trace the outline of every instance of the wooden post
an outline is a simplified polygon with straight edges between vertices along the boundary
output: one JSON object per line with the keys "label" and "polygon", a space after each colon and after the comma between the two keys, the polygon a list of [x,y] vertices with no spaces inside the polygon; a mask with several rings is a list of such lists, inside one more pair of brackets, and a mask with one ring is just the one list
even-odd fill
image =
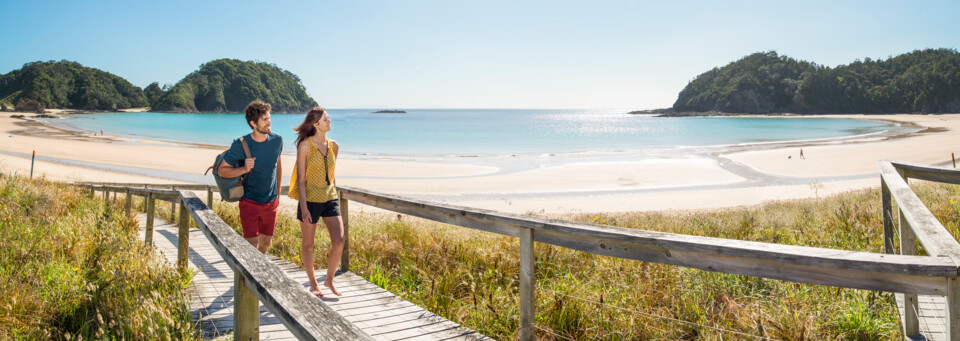
{"label": "wooden post", "polygon": [[[144,199],[143,208],[142,208],[144,213],[147,213],[148,211],[148,202],[147,197],[144,197]],[[146,187],[148,186],[144,185],[144,189],[148,188]]]}
{"label": "wooden post", "polygon": [[207,191],[207,205],[212,211],[213,192],[212,188],[208,186]]}
{"label": "wooden post", "polygon": [[[174,200],[170,202],[171,206],[171,223],[177,223],[177,212],[176,210],[177,204],[179,200]],[[172,187],[173,190],[175,190],[175,187]]]}
{"label": "wooden post", "polygon": [[887,255],[895,253],[893,241],[894,235],[892,215],[892,203],[890,190],[882,176],[881,178],[882,211],[882,214],[884,233],[883,239],[884,245],[884,251]]}
{"label": "wooden post", "polygon": [[535,278],[534,273],[535,269],[534,254],[533,229],[527,228],[520,229],[520,271],[519,275],[520,283],[519,287],[520,323],[520,327],[519,340],[524,341],[535,340],[535,291]]}
{"label": "wooden post", "polygon": [[108,204],[109,202],[109,191],[108,191],[105,189],[103,189],[103,199],[105,204]]}
{"label": "wooden post", "polygon": [[957,277],[947,279],[947,290],[945,318],[945,329],[947,340],[954,341],[960,341],[960,281]]}
{"label": "wooden post", "polygon": [[152,244],[154,225],[155,205],[155,200],[153,197],[153,193],[149,193],[145,199],[145,209],[147,217],[146,220],[145,243],[146,245],[151,246]]}
{"label": "wooden post", "polygon": [[339,194],[339,198],[343,227],[343,234],[344,244],[340,262],[340,271],[345,272],[349,271],[349,208],[348,199],[344,197],[342,192]]}
{"label": "wooden post", "polygon": [[186,209],[186,202],[182,197],[178,197],[178,200],[173,203],[179,202],[180,206],[179,233],[177,266],[179,270],[184,271],[186,270],[188,262],[189,238],[189,224],[190,220]]}
{"label": "wooden post", "polygon": [[953,162],[953,168],[956,168],[956,163],[954,153],[951,153],[951,158]]}
{"label": "wooden post", "polygon": [[127,216],[131,216],[132,198],[129,187],[126,189],[125,198],[125,213]]}
{"label": "wooden post", "polygon": [[259,302],[257,298],[245,283],[245,279],[240,272],[234,271],[234,340],[241,341],[252,341],[259,340]]}
{"label": "wooden post", "polygon": [[32,153],[31,162],[30,174],[30,178],[32,178],[34,169],[35,153],[36,155],[35,149]]}
{"label": "wooden post", "polygon": [[[918,305],[917,294],[910,294],[904,293],[904,310],[903,325],[904,335],[908,337],[919,337]],[[899,212],[900,240],[901,255],[916,255],[916,245],[915,236],[908,220],[903,218],[902,209],[898,209]]]}

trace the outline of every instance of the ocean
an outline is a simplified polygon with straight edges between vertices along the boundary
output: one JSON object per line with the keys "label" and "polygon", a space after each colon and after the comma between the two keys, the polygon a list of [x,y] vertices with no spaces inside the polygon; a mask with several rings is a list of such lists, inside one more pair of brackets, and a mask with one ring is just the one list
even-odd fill
{"label": "ocean", "polygon": [[[671,155],[683,150],[713,147],[841,138],[845,137],[887,133],[901,128],[895,123],[871,120],[781,117],[703,117],[663,118],[650,115],[628,115],[627,110],[543,109],[407,109],[405,114],[374,114],[375,109],[329,109],[333,129],[328,136],[340,143],[342,152],[357,155],[410,156],[465,156],[532,155],[598,152],[636,152],[654,155]],[[45,122],[90,132],[102,131],[111,135],[226,146],[235,138],[251,132],[241,113],[221,114],[148,113],[104,113],[70,116],[62,120],[50,119]],[[305,114],[272,114],[272,130],[284,136],[286,153],[292,153],[295,133],[292,129],[303,120]]]}

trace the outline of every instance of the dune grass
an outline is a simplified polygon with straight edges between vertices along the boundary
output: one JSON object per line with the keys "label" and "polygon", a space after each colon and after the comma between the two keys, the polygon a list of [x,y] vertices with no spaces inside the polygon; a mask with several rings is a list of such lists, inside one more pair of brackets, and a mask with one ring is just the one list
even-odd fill
{"label": "dune grass", "polygon": [[137,239],[137,221],[123,215],[122,206],[107,206],[98,198],[90,198],[83,191],[65,184],[0,173],[0,295],[0,339],[42,339],[65,340],[102,339],[197,339],[185,300],[185,292],[190,280],[190,274],[181,274]]}
{"label": "dune grass", "polygon": [[[892,294],[730,275],[590,254],[547,245],[536,244],[537,337],[544,340],[620,340],[653,339],[677,340],[779,339],[891,340],[903,338]],[[518,326],[518,240],[510,238],[397,214],[364,212],[355,206],[351,212],[351,270],[372,282],[438,314],[497,339],[515,339]],[[879,189],[855,191],[820,199],[772,202],[756,206],[696,212],[652,212],[550,216],[573,221],[713,237],[882,253],[882,225]],[[915,191],[954,236],[960,235],[960,187],[919,182],[913,184]],[[292,216],[280,215],[272,253],[299,264],[300,229]],[[239,226],[235,204],[217,203],[215,209],[230,225]],[[316,266],[323,268],[329,243],[324,230],[317,234]]]}

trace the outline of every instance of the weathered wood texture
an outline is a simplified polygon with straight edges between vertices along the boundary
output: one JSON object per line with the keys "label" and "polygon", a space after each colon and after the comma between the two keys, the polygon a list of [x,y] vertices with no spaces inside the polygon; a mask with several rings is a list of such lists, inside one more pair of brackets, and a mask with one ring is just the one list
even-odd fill
{"label": "weathered wood texture", "polygon": [[[916,179],[954,184],[960,184],[960,171],[949,169],[880,161],[885,229],[887,231],[887,221],[893,221],[891,199],[897,203],[900,232],[900,252],[905,255],[916,254],[915,244],[918,240],[927,253],[932,257],[949,259],[955,264],[960,265],[960,243],[952,236],[926,207],[909,186],[909,179]],[[946,279],[946,292],[936,297],[912,294],[897,294],[897,301],[904,332],[907,337],[914,340],[926,339],[931,340],[960,340],[960,285],[956,276]]]}
{"label": "weathered wood texture", "polygon": [[298,290],[303,286],[283,274],[281,270],[235,232],[213,212],[193,192],[181,191],[180,195],[197,225],[221,256],[234,270],[243,275],[248,286],[262,303],[267,306],[298,339],[331,340],[369,340],[371,337],[335,312],[324,303],[311,303],[312,295],[305,290]]}
{"label": "weathered wood texture", "polygon": [[881,161],[879,165],[882,179],[887,185],[893,199],[900,208],[901,216],[908,222],[914,233],[929,255],[936,257],[940,256],[949,257],[955,265],[960,265],[960,243],[952,236],[926,207],[900,175],[898,170],[891,162]]}
{"label": "weathered wood texture", "polygon": [[434,203],[346,187],[340,187],[341,192],[350,200],[385,209],[451,224],[504,235],[517,236],[522,228],[533,228],[535,241],[597,254],[721,272],[815,284],[883,291],[943,295],[946,291],[946,277],[957,277],[957,267],[951,260],[939,257],[904,256],[796,246],[704,237],[570,222]]}
{"label": "weathered wood texture", "polygon": [[936,167],[910,164],[899,162],[880,161],[883,163],[888,163],[901,172],[905,177],[909,178],[953,184],[960,184],[960,170],[948,168]]}
{"label": "weathered wood texture", "polygon": [[[307,304],[326,304],[344,318],[360,328],[377,340],[394,340],[407,337],[428,340],[490,340],[484,336],[440,317],[408,302],[351,273],[337,273],[335,282],[344,296],[335,298],[329,291],[324,299],[309,297]],[[195,270],[190,299],[191,313],[198,323],[203,338],[208,339],[231,334],[235,328],[233,306],[235,301],[233,271],[199,230],[191,229],[189,233],[192,241],[190,248],[190,268]],[[265,306],[259,304],[260,340],[296,339]],[[177,226],[158,219],[157,232],[157,248],[171,262],[176,261],[177,247]],[[266,256],[270,261],[278,266],[284,274],[300,285],[304,293],[309,283],[305,272],[298,266],[273,256]],[[325,274],[325,270],[319,270],[317,274]],[[325,280],[325,275],[321,275],[319,281]]]}
{"label": "weathered wood texture", "polygon": [[[945,329],[945,300],[944,296],[925,295],[919,295],[917,299],[919,306],[915,317],[918,322],[918,336],[910,337],[913,340],[920,340],[943,341],[947,340]],[[902,322],[905,317],[904,295],[899,293],[895,295],[896,301],[901,320]]]}

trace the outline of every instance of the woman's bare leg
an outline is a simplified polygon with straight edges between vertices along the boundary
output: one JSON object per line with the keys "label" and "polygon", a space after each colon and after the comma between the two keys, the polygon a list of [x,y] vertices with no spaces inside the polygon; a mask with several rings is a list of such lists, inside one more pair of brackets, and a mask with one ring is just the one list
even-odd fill
{"label": "woman's bare leg", "polygon": [[313,257],[313,252],[316,229],[316,224],[311,224],[301,221],[300,224],[302,240],[300,253],[302,262],[310,282],[310,292],[315,295],[322,297],[322,293],[319,288],[315,275]]}
{"label": "woman's bare leg", "polygon": [[[335,287],[333,283],[334,276],[341,259],[344,245],[344,231],[342,219],[339,215],[333,217],[323,217],[324,223],[328,230],[331,241],[331,249],[328,258],[327,276],[324,285],[330,289],[336,296],[343,296]],[[349,269],[342,269],[345,271]]]}

